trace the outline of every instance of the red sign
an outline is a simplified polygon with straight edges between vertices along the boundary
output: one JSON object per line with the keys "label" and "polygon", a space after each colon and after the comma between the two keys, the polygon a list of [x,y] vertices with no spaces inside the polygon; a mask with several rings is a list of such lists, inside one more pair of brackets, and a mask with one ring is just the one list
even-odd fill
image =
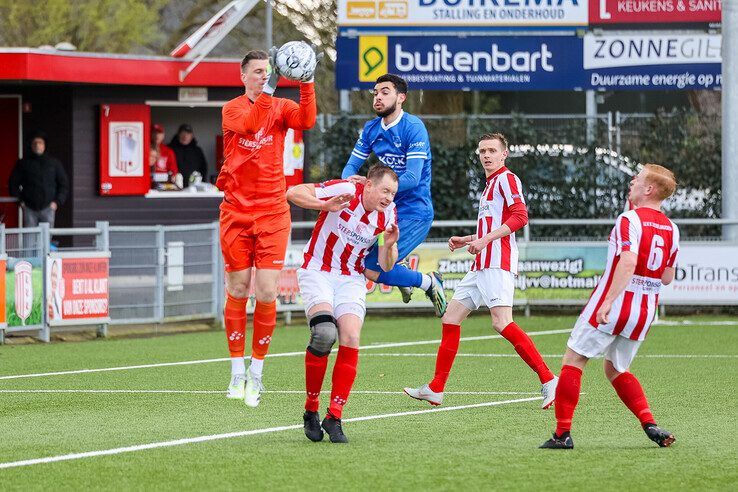
{"label": "red sign", "polygon": [[105,105],[100,108],[100,195],[145,195],[150,189],[149,149],[150,145],[150,108],[146,105]]}
{"label": "red sign", "polygon": [[689,24],[721,23],[721,0],[589,0],[589,19],[591,25],[628,24],[672,24],[676,23]]}
{"label": "red sign", "polygon": [[49,324],[74,324],[99,323],[109,318],[109,257],[66,257],[62,255],[56,255],[47,259],[46,278],[46,305],[48,312]]}

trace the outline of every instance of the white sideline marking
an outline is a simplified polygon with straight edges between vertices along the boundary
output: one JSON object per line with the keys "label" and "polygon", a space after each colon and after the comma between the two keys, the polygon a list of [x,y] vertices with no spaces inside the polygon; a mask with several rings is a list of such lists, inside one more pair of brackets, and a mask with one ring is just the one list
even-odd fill
{"label": "white sideline marking", "polygon": [[[302,429],[302,424],[259,429],[203,436],[115,448],[104,450],[93,451],[8,462],[0,463],[0,469],[6,469],[48,463],[119,454],[159,448],[170,447],[194,443],[204,442],[292,430]],[[439,407],[423,410],[373,415],[344,419],[343,422],[357,422],[380,419],[468,409],[503,405],[508,404],[536,401],[541,399],[541,397],[524,398],[447,407]]]}
{"label": "white sideline marking", "polygon": [[674,321],[662,320],[658,320],[652,323],[655,325],[670,326],[688,326],[692,325],[711,326],[738,326],[738,321],[729,320],[715,321],[702,321],[704,322],[689,320]]}
{"label": "white sideline marking", "polygon": [[[223,390],[141,390],[119,389],[0,389],[0,394],[8,393],[29,394],[75,393],[90,394],[209,394],[223,395],[227,392]],[[445,391],[444,394],[449,395],[481,395],[485,396],[494,395],[537,395],[541,392],[490,391]],[[352,390],[350,394],[405,395],[403,391],[359,390]],[[306,390],[267,390],[262,393],[281,394],[297,394],[304,395]],[[325,394],[329,394],[331,390],[322,390],[321,393]]]}
{"label": "white sideline marking", "polygon": [[[230,358],[216,358],[210,359],[136,365],[91,369],[85,369],[51,372],[0,376],[0,380],[18,379],[62,375],[117,371],[185,365],[230,361]],[[381,343],[364,346],[359,346],[360,350],[370,350],[383,348],[387,348],[434,344],[439,344],[441,340],[437,339],[435,340],[430,340],[407,342]],[[564,329],[562,330],[552,330],[533,332],[528,332],[528,336],[533,336],[559,334],[569,333],[572,329]],[[489,336],[462,337],[460,341],[474,341],[503,338],[501,335],[487,335]],[[267,357],[277,357],[302,356],[305,354],[304,350],[297,352],[289,352],[272,354],[268,354]]]}
{"label": "white sideline marking", "polygon": [[[738,358],[738,354],[642,354],[638,354],[637,358],[665,358],[669,359],[674,358]],[[437,353],[370,353],[366,354],[362,354],[361,357],[366,357],[370,356],[379,357],[436,357]],[[455,357],[472,357],[495,358],[520,358],[518,354],[477,353],[476,353],[457,353]],[[542,357],[549,358],[562,358],[564,354],[541,354]],[[596,356],[595,359],[603,358],[603,356]]]}

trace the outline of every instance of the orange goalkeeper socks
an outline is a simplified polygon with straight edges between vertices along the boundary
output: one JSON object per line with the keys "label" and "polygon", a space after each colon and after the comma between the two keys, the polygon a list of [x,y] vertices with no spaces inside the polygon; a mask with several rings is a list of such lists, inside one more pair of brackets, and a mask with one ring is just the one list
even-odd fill
{"label": "orange goalkeeper socks", "polygon": [[246,327],[247,317],[246,310],[247,298],[240,299],[233,297],[229,294],[227,294],[224,312],[224,320],[228,345],[231,358],[244,357]]}

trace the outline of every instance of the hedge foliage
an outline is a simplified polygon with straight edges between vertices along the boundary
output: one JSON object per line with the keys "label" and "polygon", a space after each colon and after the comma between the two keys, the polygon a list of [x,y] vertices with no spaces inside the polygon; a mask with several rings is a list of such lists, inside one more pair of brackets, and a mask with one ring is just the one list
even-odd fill
{"label": "hedge foliage", "polygon": [[[621,126],[621,156],[609,151],[608,146],[615,147],[615,132],[609,133],[607,123],[599,120],[588,127],[583,119],[555,120],[531,119],[523,115],[515,115],[505,120],[470,120],[465,123],[467,138],[454,138],[459,132],[458,120],[447,122],[427,121],[433,154],[433,176],[432,187],[436,220],[462,220],[476,218],[477,198],[484,184],[484,174],[475,154],[477,136],[490,131],[500,131],[508,137],[512,151],[507,166],[521,178],[531,218],[614,218],[623,210],[631,175],[637,173],[637,163],[659,162],[674,170],[680,183],[681,197],[668,202],[673,217],[719,217],[721,176],[720,117],[705,117],[691,111],[679,111],[646,118],[625,119]],[[313,147],[313,154],[322,150],[327,163],[313,179],[338,177],[356,140],[362,122],[343,116],[322,135],[321,141]],[[547,226],[544,236],[569,237],[573,232]],[[577,235],[602,235],[605,228],[594,227],[577,231]],[[711,234],[716,232],[704,227],[694,233]],[[373,154],[362,171],[377,159]],[[525,146],[526,151],[516,151],[516,146]],[[560,148],[562,144],[568,145],[568,152]],[[587,143],[588,129],[591,143]]]}

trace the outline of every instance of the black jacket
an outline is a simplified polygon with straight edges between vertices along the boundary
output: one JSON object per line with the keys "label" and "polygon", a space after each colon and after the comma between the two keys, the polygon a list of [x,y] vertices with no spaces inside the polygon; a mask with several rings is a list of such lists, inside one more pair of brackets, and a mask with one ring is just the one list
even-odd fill
{"label": "black jacket", "polygon": [[11,195],[16,197],[30,209],[39,211],[47,207],[53,201],[62,206],[69,194],[69,181],[66,173],[60,161],[47,154],[37,155],[30,152],[26,156],[18,161],[11,174],[9,181],[9,190]]}
{"label": "black jacket", "polygon": [[186,146],[181,144],[176,134],[169,144],[169,147],[175,152],[179,172],[182,174],[185,187],[189,185],[189,179],[191,174],[195,171],[199,172],[203,178],[203,182],[208,182],[208,168],[206,159],[202,150],[197,144],[197,140],[193,138],[191,142]]}

